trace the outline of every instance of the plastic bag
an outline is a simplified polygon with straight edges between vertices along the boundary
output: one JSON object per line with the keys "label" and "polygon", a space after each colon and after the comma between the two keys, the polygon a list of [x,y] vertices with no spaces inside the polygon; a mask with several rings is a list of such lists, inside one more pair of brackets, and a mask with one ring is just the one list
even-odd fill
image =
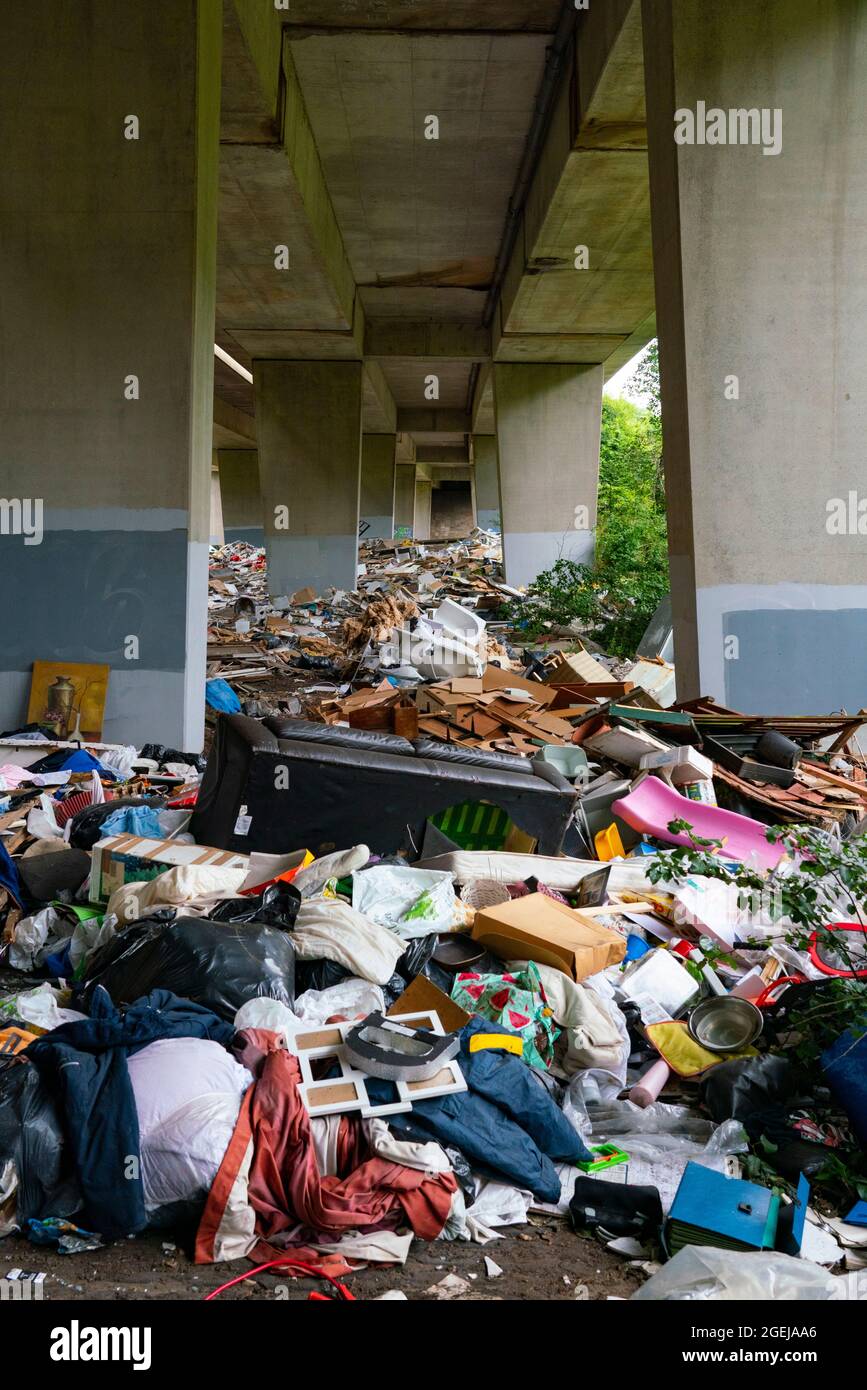
{"label": "plastic bag", "polygon": [[457,923],[461,905],[455,895],[451,875],[444,872],[423,870],[382,864],[352,874],[353,893],[352,904],[353,908],[407,939],[451,930]]}
{"label": "plastic bag", "polygon": [[103,984],[115,1003],[130,1003],[159,987],[210,1009],[220,1017],[232,1021],[243,1003],[258,996],[276,999],[292,1009],[295,989],[295,954],[290,935],[279,928],[253,923],[218,923],[205,918],[178,918],[169,925],[149,920],[127,927],[91,959],[87,971],[85,993],[88,998],[97,984]]}
{"label": "plastic bag", "polygon": [[227,899],[208,914],[213,921],[237,923],[258,923],[289,930],[294,925],[301,901],[301,894],[293,885],[282,880],[277,880],[264,889],[261,894]]}
{"label": "plastic bag", "polygon": [[117,811],[126,807],[147,806],[159,809],[164,805],[163,798],[158,796],[120,798],[100,804],[87,806],[73,816],[68,823],[68,841],[73,847],[89,851],[97,841],[103,837],[102,827],[105,821]]}
{"label": "plastic bag", "polygon": [[308,991],[298,996],[295,1003],[295,1013],[306,1024],[318,1025],[337,1015],[352,1019],[374,1012],[385,1012],[386,1008],[383,991],[379,986],[355,977],[350,977],[340,983],[321,991]]}
{"label": "plastic bag", "polygon": [[633,1301],[759,1301],[837,1300],[846,1298],[845,1281],[835,1277],[817,1265],[782,1253],[770,1251],[754,1252],[730,1251],[712,1247],[687,1246],[682,1249],[631,1297]]}
{"label": "plastic bag", "polygon": [[31,1218],[72,1216],[81,1204],[81,1195],[70,1164],[66,1163],[61,1117],[50,1094],[33,1065],[16,1063],[0,1065],[0,1171],[10,1160],[14,1166],[18,1180],[16,1218],[20,1226]]}
{"label": "plastic bag", "polygon": [[485,975],[470,971],[458,973],[452,989],[452,999],[467,1011],[501,1025],[506,1032],[519,1035],[523,1042],[523,1058],[529,1065],[546,1070],[553,1060],[554,1044],[559,1032],[547,1003],[537,966],[531,960],[524,969],[513,974]]}
{"label": "plastic bag", "polygon": [[66,1022],[78,1021],[88,1016],[76,1010],[60,1006],[59,1000],[65,997],[65,993],[46,981],[36,988],[0,999],[0,1016],[17,1020],[48,1032]]}

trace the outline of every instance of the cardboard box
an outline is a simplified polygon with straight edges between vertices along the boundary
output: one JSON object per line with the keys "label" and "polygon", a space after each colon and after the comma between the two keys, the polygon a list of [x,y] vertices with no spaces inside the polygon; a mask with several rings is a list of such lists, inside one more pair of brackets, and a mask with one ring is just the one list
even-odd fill
{"label": "cardboard box", "polygon": [[626,950],[625,939],[545,894],[535,893],[477,912],[472,931],[473,938],[504,960],[530,959],[557,968],[577,982],[623,960]]}
{"label": "cardboard box", "polygon": [[173,867],[195,865],[210,865],[248,870],[249,856],[195,844],[182,844],[175,841],[150,839],[129,834],[124,834],[103,839],[92,847],[89,899],[94,902],[107,902],[113,892],[128,883],[150,880]]}

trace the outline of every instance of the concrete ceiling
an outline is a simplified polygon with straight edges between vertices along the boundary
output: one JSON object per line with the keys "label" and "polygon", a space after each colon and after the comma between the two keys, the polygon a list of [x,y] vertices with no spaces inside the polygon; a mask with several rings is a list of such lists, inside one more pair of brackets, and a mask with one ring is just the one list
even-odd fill
{"label": "concrete ceiling", "polygon": [[[371,433],[401,430],[418,442],[464,444],[468,430],[494,430],[489,361],[604,362],[608,375],[652,336],[654,326],[640,10],[637,0],[610,0],[576,16],[576,42],[568,46],[553,102],[526,180],[528,142],[556,27],[566,10],[560,0],[292,0],[283,12],[253,0],[225,0],[216,341],[248,368],[253,358],[365,359],[364,428]],[[230,368],[220,368],[215,389],[228,406],[253,416],[252,391]],[[440,379],[439,401],[425,401],[424,379],[434,372]],[[590,271],[573,268],[576,244],[590,247]],[[439,118],[440,140],[425,140],[425,117]],[[289,271],[274,266],[274,248],[289,246]],[[506,235],[510,208],[515,210],[514,236]]]}
{"label": "concrete ceiling", "polygon": [[[491,283],[509,201],[527,135],[544,66],[547,38],[540,35],[468,35],[441,36],[346,33],[292,41],[291,48],[332,202],[355,279],[360,287],[393,289],[406,316],[427,312],[448,314],[447,302],[456,289],[486,289]],[[432,114],[439,120],[439,140],[425,139],[425,120]]]}

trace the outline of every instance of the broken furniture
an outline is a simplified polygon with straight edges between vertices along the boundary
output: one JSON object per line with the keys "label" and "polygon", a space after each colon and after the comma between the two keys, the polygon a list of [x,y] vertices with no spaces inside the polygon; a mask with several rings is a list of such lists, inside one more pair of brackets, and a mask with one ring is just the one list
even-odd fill
{"label": "broken furniture", "polygon": [[243,852],[282,852],[305,844],[318,856],[339,845],[367,843],[373,853],[390,854],[405,848],[418,853],[427,819],[460,803],[488,803],[500,808],[518,828],[537,841],[540,854],[559,854],[574,810],[577,792],[553,767],[516,757],[443,744],[425,738],[409,741],[396,736],[290,719],[259,722],[240,715],[222,715],[217,720],[216,735],[189,830],[198,842]]}

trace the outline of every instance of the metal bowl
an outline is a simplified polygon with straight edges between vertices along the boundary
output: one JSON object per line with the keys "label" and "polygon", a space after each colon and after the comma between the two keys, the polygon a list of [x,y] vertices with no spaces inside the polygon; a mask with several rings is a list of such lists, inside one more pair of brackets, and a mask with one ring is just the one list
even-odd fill
{"label": "metal bowl", "polygon": [[753,1043],[762,1032],[764,1020],[760,1010],[748,1000],[731,996],[714,996],[704,1000],[691,1011],[688,1021],[689,1030],[694,1039],[707,1050],[716,1053],[731,1053],[740,1051]]}

